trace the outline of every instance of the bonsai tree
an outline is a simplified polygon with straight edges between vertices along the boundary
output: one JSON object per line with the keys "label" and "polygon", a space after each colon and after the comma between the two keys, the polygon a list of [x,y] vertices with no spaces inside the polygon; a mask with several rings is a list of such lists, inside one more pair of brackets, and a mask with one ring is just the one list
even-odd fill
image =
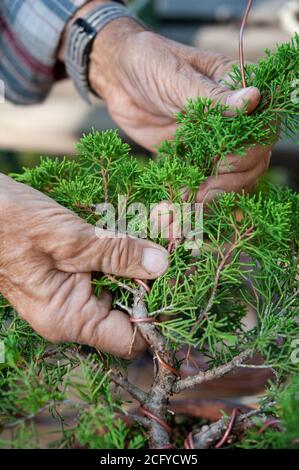
{"label": "bonsai tree", "polygon": [[[0,366],[0,426],[3,431],[2,446],[38,447],[34,418],[46,409],[61,420],[61,438],[58,447],[86,446],[93,448],[204,448],[227,445],[240,445],[244,447],[298,447],[298,370],[296,346],[299,333],[298,310],[298,195],[292,191],[265,184],[254,194],[223,194],[213,202],[198,208],[195,203],[195,192],[208,176],[217,172],[216,161],[225,162],[228,154],[243,155],[253,145],[271,146],[279,134],[295,135],[298,130],[299,107],[295,87],[299,69],[299,36],[288,44],[280,45],[275,53],[269,53],[257,64],[246,67],[246,82],[261,91],[262,99],[257,109],[248,116],[244,110],[235,117],[226,116],[224,107],[203,99],[189,102],[177,118],[179,126],[173,140],[162,143],[155,159],[142,164],[130,152],[130,147],[122,142],[116,131],[92,132],[80,140],[77,159],[42,158],[39,166],[13,177],[42,191],[92,224],[110,224],[114,216],[119,225],[126,219],[125,230],[148,237],[168,248],[171,266],[164,275],[151,283],[103,275],[92,280],[97,295],[106,287],[113,293],[114,305],[126,312],[135,328],[146,340],[152,359],[152,384],[144,391],[128,378],[128,362],[92,349],[72,344],[50,345],[21,320],[2,297],[0,304],[0,337],[5,346],[5,360]],[[263,368],[272,370],[272,380],[258,408],[245,413],[237,410],[208,425],[199,419],[181,427],[171,410],[171,396],[226,375],[237,367],[254,369]],[[187,212],[190,227],[178,234],[172,212],[171,227],[166,237],[159,223],[150,231],[147,219],[162,221],[156,214],[162,200],[167,213],[175,207]],[[182,376],[182,365],[192,363],[195,352],[205,357],[206,366],[194,371],[193,375]],[[62,404],[77,409],[76,425],[68,427],[61,411]],[[238,88],[242,79],[241,70],[236,66],[230,77],[231,86]],[[249,329],[244,323],[249,307],[256,313],[256,325]],[[141,202],[148,213],[129,210]],[[253,361],[256,354],[263,356],[263,363],[258,365]],[[135,400],[135,408],[128,407],[128,396]],[[112,218],[108,207],[116,208]],[[182,204],[182,187],[185,196]]]}

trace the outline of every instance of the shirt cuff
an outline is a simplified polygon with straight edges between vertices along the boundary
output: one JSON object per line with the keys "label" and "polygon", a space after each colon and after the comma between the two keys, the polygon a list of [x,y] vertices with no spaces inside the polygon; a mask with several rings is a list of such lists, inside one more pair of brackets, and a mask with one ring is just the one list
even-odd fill
{"label": "shirt cuff", "polygon": [[0,79],[4,81],[6,99],[22,104],[29,104],[42,101],[48,93],[55,79],[55,68],[57,61],[57,51],[65,25],[78,9],[88,2],[85,0],[46,0],[14,2],[10,0],[3,0],[0,9]]}

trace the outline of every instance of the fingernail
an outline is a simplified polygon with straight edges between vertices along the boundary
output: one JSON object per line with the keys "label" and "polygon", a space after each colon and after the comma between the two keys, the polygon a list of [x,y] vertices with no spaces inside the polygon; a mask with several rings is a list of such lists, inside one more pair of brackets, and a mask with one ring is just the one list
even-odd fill
{"label": "fingernail", "polygon": [[153,248],[145,248],[143,254],[143,259],[142,263],[147,272],[158,275],[164,273],[168,266],[168,254],[166,251]]}
{"label": "fingernail", "polygon": [[227,105],[233,108],[235,108],[242,109],[246,103],[250,98],[250,93],[253,88],[254,90],[254,87],[250,87],[248,88],[244,88],[237,91],[231,94],[227,99]]}

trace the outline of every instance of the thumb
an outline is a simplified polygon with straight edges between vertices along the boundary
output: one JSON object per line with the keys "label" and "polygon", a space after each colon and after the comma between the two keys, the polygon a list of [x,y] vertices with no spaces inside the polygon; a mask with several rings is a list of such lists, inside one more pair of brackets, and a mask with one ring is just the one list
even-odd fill
{"label": "thumb", "polygon": [[229,108],[224,114],[227,116],[232,117],[236,115],[238,110],[242,110],[246,105],[246,112],[250,115],[257,106],[261,97],[259,90],[255,87],[250,87],[232,91],[226,87],[218,83],[199,73],[194,73],[191,81],[189,81],[189,85],[187,87],[184,79],[178,88],[181,89],[182,105],[184,106],[186,101],[191,98],[196,98],[198,97],[211,99],[214,104],[220,103],[229,107]]}
{"label": "thumb", "polygon": [[168,252],[164,248],[149,241],[132,237],[127,235],[116,233],[108,230],[96,229],[91,225],[85,223],[78,232],[76,238],[71,241],[69,246],[66,242],[63,252],[53,254],[57,269],[66,272],[86,272],[99,271],[108,274],[112,274],[124,277],[132,278],[153,279],[163,274],[168,268]]}

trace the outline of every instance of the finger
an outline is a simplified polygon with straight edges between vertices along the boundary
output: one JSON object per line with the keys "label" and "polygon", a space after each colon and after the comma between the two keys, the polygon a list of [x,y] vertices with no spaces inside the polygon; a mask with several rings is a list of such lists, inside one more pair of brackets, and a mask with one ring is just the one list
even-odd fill
{"label": "finger", "polygon": [[[256,180],[268,169],[271,160],[272,152],[270,147],[263,147],[258,145],[249,150],[245,156],[232,155],[228,155],[225,160],[220,161],[217,168],[218,179],[215,177],[208,178],[206,182],[202,184],[197,194],[197,202],[210,202],[215,197],[219,196],[225,192],[234,191],[229,187],[236,187],[238,193],[242,188],[239,173],[247,173],[244,179],[246,182],[248,178],[254,179],[254,175],[256,174]],[[184,188],[182,192],[182,199],[185,203],[188,200],[190,193],[189,189]],[[226,174],[233,174],[233,178],[224,179],[219,177]],[[248,191],[251,191],[255,186],[257,181],[248,185]],[[218,187],[211,187],[215,184]],[[254,170],[251,175],[250,170]],[[224,187],[219,186],[223,186],[222,181],[224,181]],[[208,195],[209,191],[213,191]]]}
{"label": "finger", "polygon": [[[152,232],[150,233],[154,237],[160,236],[165,240],[175,242],[181,240],[190,230],[189,224],[191,215],[191,209],[189,205],[175,204],[169,201],[163,201],[154,207],[150,215]],[[182,203],[183,199],[185,188],[182,192]]]}
{"label": "finger", "polygon": [[197,193],[196,198],[196,202],[206,203],[210,202],[217,197],[225,192],[234,192],[238,193],[244,190],[244,192],[250,192],[256,185],[260,176],[265,172],[268,167],[269,160],[262,159],[256,167],[251,170],[237,173],[229,173],[213,177],[209,177],[206,182],[202,184]]}
{"label": "finger", "polygon": [[177,101],[180,101],[179,106],[183,107],[188,99],[192,98],[195,99],[198,97],[211,99],[214,104],[219,103],[228,106],[228,110],[223,113],[227,116],[236,116],[238,111],[245,109],[249,115],[257,106],[261,97],[259,90],[255,86],[233,91],[229,90],[225,87],[201,74],[194,71],[188,73],[179,72],[176,77]]}
{"label": "finger", "polygon": [[196,70],[209,78],[214,81],[219,81],[225,79],[224,77],[228,77],[230,71],[235,63],[225,56],[221,54],[214,52],[206,50],[201,50],[195,49],[192,59],[192,64]]}
{"label": "finger", "polygon": [[111,310],[106,318],[98,325],[96,341],[95,342],[95,346],[101,350],[111,354],[116,355],[125,359],[132,359],[138,356],[146,349],[148,345],[138,330],[135,332],[134,327],[130,321],[128,315],[118,310]]}
{"label": "finger", "polygon": [[[92,293],[81,309],[69,310],[69,314],[65,314],[64,324],[64,328],[66,336],[62,342],[70,341],[91,346],[113,355],[128,359],[135,357],[145,350],[147,345],[140,333],[137,331],[134,339],[134,327],[130,321],[128,314],[118,310],[111,309],[111,297],[110,293],[104,290],[98,299]],[[75,298],[77,292],[73,292],[74,299],[69,299],[70,303],[77,301]],[[76,291],[78,292],[81,287],[77,282]]]}
{"label": "finger", "polygon": [[163,274],[168,269],[168,254],[166,250],[160,246],[146,240],[140,239],[106,230],[94,227],[83,222],[71,239],[67,239],[61,242],[52,255],[55,261],[55,267],[61,271],[68,272],[85,272],[100,271],[107,274],[112,274],[130,278],[153,279]]}
{"label": "finger", "polygon": [[175,122],[174,116],[174,112],[168,113],[164,113],[164,107],[160,112],[156,114],[147,109],[143,109],[135,104],[129,108],[125,116],[123,114],[119,115],[117,111],[113,109],[110,112],[115,122],[119,124],[120,126],[132,139],[143,147],[146,148],[152,152],[157,152],[157,147],[165,140],[169,140],[173,137],[178,126]]}
{"label": "finger", "polygon": [[158,127],[154,122],[152,126],[143,127],[139,129],[133,126],[129,127],[121,126],[131,138],[142,147],[148,150],[153,153],[157,153],[157,149],[162,142],[166,140],[170,140],[174,138],[175,133],[178,127],[174,120],[174,114],[170,112],[171,120],[171,124],[164,127]]}
{"label": "finger", "polygon": [[92,290],[90,275],[82,274],[58,274],[60,281],[50,298],[44,298],[41,302],[35,301],[23,306],[17,305],[18,313],[31,324],[35,331],[52,343],[73,342],[88,345],[99,349],[105,352],[125,358],[134,357],[146,348],[146,343],[138,332],[133,343],[133,326],[126,313],[112,309],[112,296],[106,289],[102,291],[100,298],[96,297]]}
{"label": "finger", "polygon": [[169,201],[163,201],[155,205],[150,214],[151,230],[151,234],[153,238],[160,236],[164,239],[170,240],[171,239],[176,239],[180,237],[180,222],[181,214],[180,207],[176,206]]}
{"label": "finger", "polygon": [[236,172],[236,173],[250,170],[258,166],[261,160],[265,159],[268,163],[272,154],[271,147],[263,147],[257,144],[256,146],[248,150],[247,154],[242,156],[238,155],[229,155],[224,159],[219,162],[218,169],[218,173],[223,174],[232,172]]}

